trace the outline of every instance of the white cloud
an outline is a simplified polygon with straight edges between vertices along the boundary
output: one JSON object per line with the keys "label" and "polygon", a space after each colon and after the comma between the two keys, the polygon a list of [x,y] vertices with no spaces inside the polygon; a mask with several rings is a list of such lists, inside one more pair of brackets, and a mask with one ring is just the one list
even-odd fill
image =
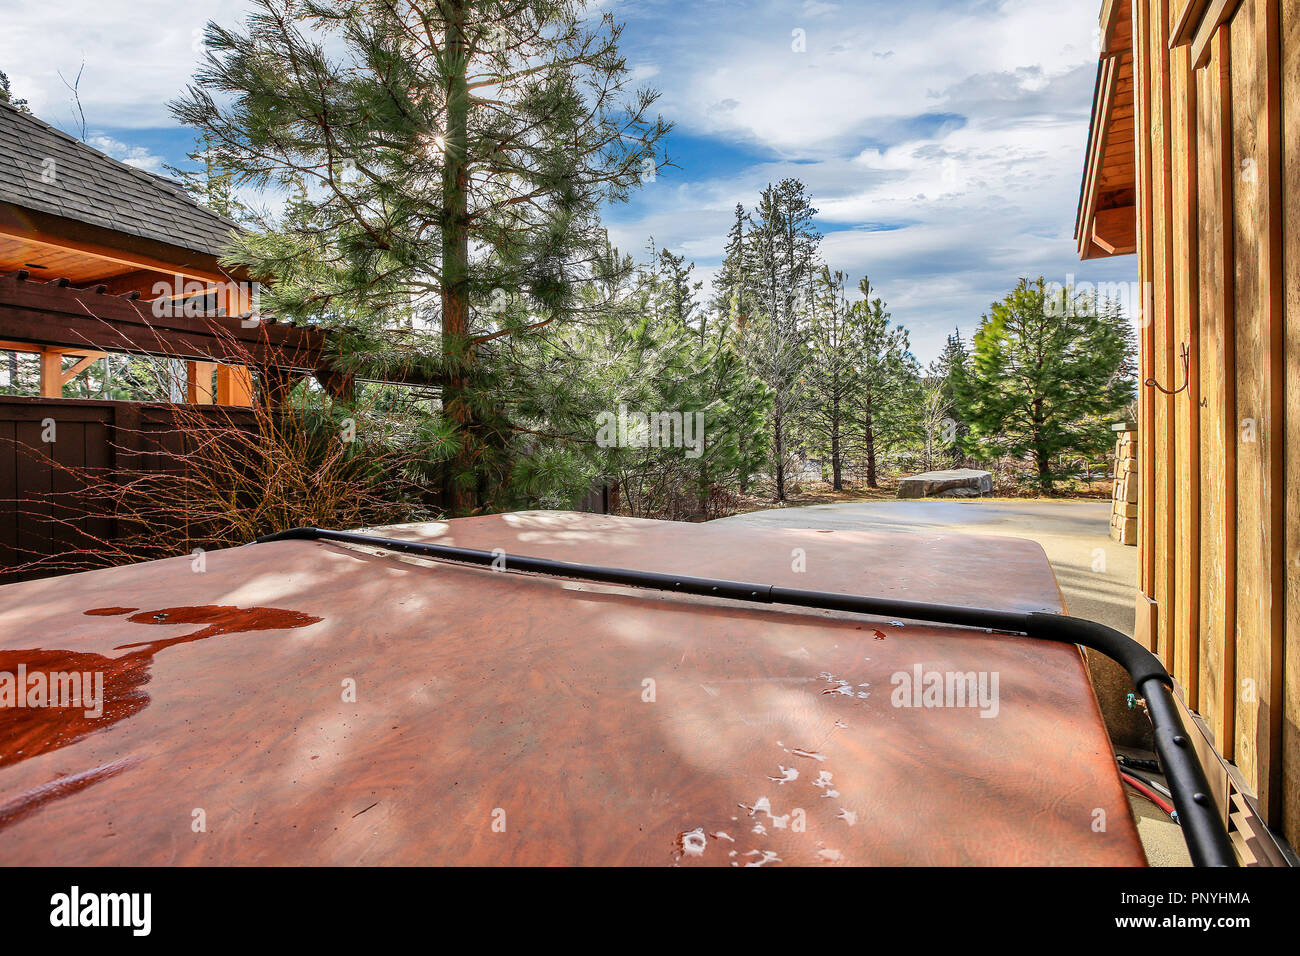
{"label": "white cloud", "polygon": [[0,32],[0,64],[9,76],[16,94],[27,98],[33,111],[51,124],[72,128],[69,93],[58,73],[72,81],[84,60],[80,97],[90,127],[153,128],[174,125],[165,103],[180,94],[192,76],[200,55],[202,31],[209,19],[233,26],[251,6],[246,0],[208,0],[180,5],[172,0],[36,0],[6,0],[4,27]]}
{"label": "white cloud", "polygon": [[770,4],[746,13],[744,29],[696,32],[661,67],[665,111],[687,131],[768,149],[783,159],[759,163],[721,179],[698,180],[652,199],[654,213],[620,228],[630,234],[638,227],[677,248],[713,254],[705,261],[715,265],[736,200],[752,207],[763,184],[793,175],[807,184],[826,230],[823,252],[829,263],[856,278],[869,273],[897,319],[912,328],[914,349],[924,358],[933,357],[955,324],[970,332],[984,311],[1023,275],[1134,279],[1137,267],[1132,257],[1079,263],[1072,236],[1095,61],[1096,0],[975,0],[942,6],[922,1],[846,5],[806,24],[807,53],[788,49],[792,15],[785,4]]}
{"label": "white cloud", "polygon": [[163,173],[164,158],[154,154],[142,147],[131,146],[106,135],[92,135],[87,138],[87,144],[111,157],[127,164],[150,172]]}

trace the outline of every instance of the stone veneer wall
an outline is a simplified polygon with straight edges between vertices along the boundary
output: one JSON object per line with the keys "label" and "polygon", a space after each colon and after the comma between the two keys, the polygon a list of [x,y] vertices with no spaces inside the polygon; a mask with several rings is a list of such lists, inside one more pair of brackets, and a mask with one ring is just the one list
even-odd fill
{"label": "stone veneer wall", "polygon": [[1110,534],[1111,538],[1123,544],[1137,546],[1138,473],[1137,468],[1138,443],[1136,425],[1122,423],[1112,426],[1116,434],[1113,500]]}

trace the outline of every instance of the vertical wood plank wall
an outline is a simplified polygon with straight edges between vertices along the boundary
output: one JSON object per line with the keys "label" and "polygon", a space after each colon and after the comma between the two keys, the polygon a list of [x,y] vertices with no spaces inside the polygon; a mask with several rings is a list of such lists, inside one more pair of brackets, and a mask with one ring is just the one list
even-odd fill
{"label": "vertical wood plank wall", "polygon": [[1300,90],[1300,4],[1284,3],[1279,28],[1282,52],[1281,72],[1284,94],[1282,118],[1283,165],[1282,174],[1282,208],[1284,295],[1283,367],[1285,416],[1285,533],[1284,552],[1286,557],[1283,677],[1282,752],[1283,782],[1283,818],[1294,843],[1300,814],[1300,786],[1296,769],[1300,764],[1300,642],[1295,635],[1300,634],[1300,156]]}
{"label": "vertical wood plank wall", "polygon": [[1132,8],[1138,193],[1138,259],[1143,281],[1140,373],[1173,390],[1184,383],[1180,348],[1188,348],[1187,387],[1173,397],[1145,387],[1140,398],[1140,590],[1157,604],[1154,649],[1174,674],[1190,707],[1202,715],[1221,753],[1236,764],[1269,823],[1300,844],[1300,446],[1300,74],[1300,4],[1292,0],[1241,0],[1207,5],[1226,14],[1196,63],[1196,43],[1170,47],[1170,36],[1190,0],[1135,0]]}

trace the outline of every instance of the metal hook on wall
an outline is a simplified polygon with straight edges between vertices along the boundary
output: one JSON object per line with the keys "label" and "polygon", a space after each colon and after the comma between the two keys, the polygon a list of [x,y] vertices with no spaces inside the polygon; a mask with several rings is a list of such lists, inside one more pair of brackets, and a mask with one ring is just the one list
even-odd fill
{"label": "metal hook on wall", "polygon": [[1154,387],[1165,395],[1174,396],[1187,389],[1189,384],[1190,353],[1186,342],[1180,344],[1180,354],[1183,373],[1183,383],[1176,389],[1170,390],[1160,385],[1154,377],[1148,378],[1143,382],[1146,387]]}

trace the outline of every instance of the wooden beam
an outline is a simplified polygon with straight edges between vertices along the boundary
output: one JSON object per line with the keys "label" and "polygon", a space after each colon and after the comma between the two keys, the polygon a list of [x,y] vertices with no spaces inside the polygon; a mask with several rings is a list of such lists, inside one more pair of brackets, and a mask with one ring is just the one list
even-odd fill
{"label": "wooden beam", "polygon": [[1124,0],[1102,0],[1101,9],[1101,15],[1097,20],[1097,25],[1101,26],[1100,45],[1101,56],[1109,56],[1122,51],[1125,47],[1115,45],[1115,31],[1121,22],[1119,15],[1127,5]]}
{"label": "wooden beam", "polygon": [[100,352],[89,353],[81,358],[71,367],[62,371],[61,376],[63,385],[71,381],[79,374],[101,359],[105,358],[108,353]]}
{"label": "wooden beam", "polygon": [[1136,206],[1126,206],[1096,211],[1093,220],[1093,230],[1091,240],[1108,255],[1118,255],[1135,253],[1137,249],[1137,237]]}
{"label": "wooden beam", "polygon": [[1286,421],[1285,288],[1283,174],[1283,80],[1281,74],[1281,4],[1256,1],[1254,40],[1263,88],[1255,133],[1266,152],[1259,166],[1259,187],[1267,217],[1260,253],[1259,278],[1262,313],[1261,344],[1266,351],[1263,405],[1266,421],[1262,452],[1265,471],[1261,512],[1267,530],[1264,544],[1265,574],[1260,586],[1266,596],[1260,638],[1263,665],[1260,682],[1267,695],[1267,707],[1260,719],[1258,799],[1268,824],[1282,826],[1284,801],[1282,755],[1284,692],[1286,570]]}
{"label": "wooden beam", "polygon": [[48,351],[74,356],[97,355],[102,356],[103,353],[88,349],[33,343],[0,341],[0,350],[17,351],[31,353],[40,353]]}
{"label": "wooden beam", "polygon": [[1181,400],[1173,403],[1176,446],[1168,451],[1174,462],[1175,553],[1176,557],[1173,629],[1177,636],[1173,675],[1182,684],[1187,704],[1199,711],[1200,679],[1200,595],[1202,576],[1200,553],[1200,359],[1201,353],[1199,303],[1198,176],[1196,73],[1189,64],[1190,52],[1185,46],[1170,49],[1171,125],[1173,168],[1173,243],[1179,254],[1175,257],[1173,279],[1174,339],[1188,347],[1187,388]]}
{"label": "wooden beam", "polygon": [[[1282,190],[1285,206],[1283,211],[1285,282],[1286,291],[1284,347],[1285,413],[1285,555],[1300,556],[1300,156],[1286,145],[1300,143],[1300,111],[1294,108],[1294,98],[1300,94],[1300,8],[1289,2],[1281,8],[1281,69],[1284,84],[1282,108],[1284,156]],[[1282,755],[1283,831],[1293,845],[1300,842],[1300,640],[1300,559],[1286,562],[1285,605],[1285,646],[1279,666],[1284,678]]]}
{"label": "wooden beam", "polygon": [[148,354],[202,361],[229,361],[288,366],[313,371],[319,364],[326,337],[320,330],[273,324],[244,327],[235,319],[184,315],[178,310],[155,312],[150,304],[56,287],[47,283],[23,282],[10,277],[0,277],[0,341],[26,342],[32,352],[55,346],[72,354],[100,351]]}
{"label": "wooden beam", "polygon": [[156,297],[155,287],[161,282],[172,284],[174,279],[174,273],[165,273],[157,270],[139,269],[131,272],[101,279],[101,283],[106,286],[109,294],[117,295],[138,290],[143,300],[150,300]]}
{"label": "wooden beam", "polygon": [[1206,704],[1219,752],[1227,759],[1235,760],[1237,663],[1236,629],[1238,584],[1238,412],[1236,378],[1237,324],[1233,201],[1235,173],[1232,136],[1232,53],[1226,26],[1216,31],[1209,49],[1217,68],[1203,80],[1206,108],[1201,118],[1206,146],[1203,181],[1205,185],[1202,286],[1208,292],[1200,314],[1209,344],[1203,368],[1209,371],[1212,387],[1205,391],[1213,417],[1206,465],[1218,458],[1202,489],[1210,502],[1207,515],[1217,554],[1211,566],[1217,586],[1209,590],[1205,623],[1207,638],[1202,660],[1206,662],[1204,681],[1218,680],[1217,689],[1202,694],[1202,705]]}
{"label": "wooden beam", "polygon": [[1205,66],[1210,56],[1210,43],[1218,27],[1231,18],[1240,3],[1240,0],[1210,0],[1190,40],[1192,47],[1191,59],[1194,68],[1199,69]]}
{"label": "wooden beam", "polygon": [[213,388],[213,377],[214,371],[217,367],[216,363],[191,361],[186,364],[186,378],[187,402],[194,404],[212,404],[215,399]]}
{"label": "wooden beam", "polygon": [[1191,42],[1208,6],[1213,0],[1188,0],[1181,14],[1175,23],[1170,35],[1169,42],[1170,49],[1187,44]]}
{"label": "wooden beam", "polygon": [[1123,0],[1103,0],[1099,17],[1100,37],[1100,51],[1104,56],[1113,52],[1112,47],[1115,30],[1118,23],[1120,10],[1123,5]]}
{"label": "wooden beam", "polygon": [[1119,61],[1117,57],[1103,59],[1092,120],[1093,124],[1090,139],[1090,150],[1087,161],[1079,223],[1077,227],[1078,250],[1081,257],[1086,257],[1093,232],[1092,223],[1097,200],[1099,178],[1109,132],[1109,116],[1117,84]]}
{"label": "wooden beam", "polygon": [[224,269],[215,255],[125,233],[0,201],[0,234],[47,249],[69,250],[139,269],[148,269],[213,282],[245,281],[251,278],[240,269]]}
{"label": "wooden beam", "polygon": [[217,369],[217,405],[251,406],[253,394],[251,372],[247,367],[236,365],[219,365]]}

